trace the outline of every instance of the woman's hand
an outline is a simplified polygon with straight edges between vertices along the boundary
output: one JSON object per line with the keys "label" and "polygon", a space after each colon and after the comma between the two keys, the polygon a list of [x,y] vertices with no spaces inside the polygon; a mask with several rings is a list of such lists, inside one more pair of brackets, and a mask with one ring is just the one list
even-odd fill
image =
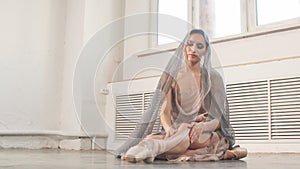
{"label": "woman's hand", "polygon": [[197,116],[195,121],[198,122],[205,122],[207,118],[208,112],[206,112]]}
{"label": "woman's hand", "polygon": [[173,136],[176,132],[176,130],[171,127],[170,127],[168,131],[166,133],[165,138],[167,138]]}
{"label": "woman's hand", "polygon": [[204,126],[204,122],[198,122],[200,123],[194,122],[192,123],[191,124],[191,129],[189,133],[190,143],[191,144],[198,140],[200,137],[203,131]]}

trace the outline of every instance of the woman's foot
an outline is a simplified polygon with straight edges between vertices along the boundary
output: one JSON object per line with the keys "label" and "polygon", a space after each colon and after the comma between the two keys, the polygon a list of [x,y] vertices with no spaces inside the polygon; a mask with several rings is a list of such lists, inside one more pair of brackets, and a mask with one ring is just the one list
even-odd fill
{"label": "woman's foot", "polygon": [[143,161],[147,163],[151,163],[153,162],[156,155],[157,155],[153,149],[153,140],[149,139],[143,141],[137,145],[132,147],[126,152],[125,156],[125,160],[129,162],[135,163]]}
{"label": "woman's foot", "polygon": [[237,160],[243,158],[247,156],[247,149],[245,148],[237,147],[231,150],[227,150],[224,155],[224,158],[222,159],[229,160]]}

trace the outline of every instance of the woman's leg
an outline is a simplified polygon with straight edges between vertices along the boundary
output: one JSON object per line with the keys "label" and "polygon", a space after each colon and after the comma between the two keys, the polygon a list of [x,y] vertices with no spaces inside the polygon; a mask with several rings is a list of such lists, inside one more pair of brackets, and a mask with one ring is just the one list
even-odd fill
{"label": "woman's leg", "polygon": [[[167,150],[165,154],[180,154],[184,153],[187,149],[196,149],[206,147],[209,145],[211,136],[211,133],[204,133],[200,134],[199,139],[191,144],[189,136],[190,128],[187,127],[190,125],[186,124],[182,124],[179,128],[177,132],[170,140],[166,139],[166,143],[167,142],[174,147],[169,150]],[[179,139],[180,137],[181,136],[176,136],[176,134],[181,135],[183,132],[185,135],[185,137],[181,139],[181,140],[178,144],[174,146],[175,141],[172,139]]]}
{"label": "woman's leg", "polygon": [[[136,162],[144,160],[147,160],[147,162],[153,162],[155,156],[159,154],[181,154],[183,153],[191,146],[190,141],[189,135],[190,129],[188,124],[183,123],[178,129],[176,133],[172,136],[163,140],[159,139],[153,139],[152,140],[151,135],[147,138],[140,142],[138,145],[131,148],[126,152],[125,157],[127,161],[132,162]],[[206,144],[210,137],[210,134],[203,134],[202,136],[201,134],[199,140],[192,144],[193,148],[204,146],[204,144]]]}
{"label": "woman's leg", "polygon": [[157,155],[165,153],[177,154],[182,153],[188,149],[189,145],[189,139],[188,134],[190,129],[188,128],[189,124],[182,124],[174,135],[170,137],[165,139],[160,135],[149,135],[137,145],[133,147],[132,147],[127,151],[125,155],[125,159],[130,162],[137,162],[141,161],[152,162]]}
{"label": "woman's leg", "polygon": [[175,134],[168,138],[164,139],[164,140],[168,146],[167,146],[165,151],[164,154],[179,154],[183,153],[189,148],[190,144],[189,131],[190,131],[189,124],[184,123],[180,125]]}

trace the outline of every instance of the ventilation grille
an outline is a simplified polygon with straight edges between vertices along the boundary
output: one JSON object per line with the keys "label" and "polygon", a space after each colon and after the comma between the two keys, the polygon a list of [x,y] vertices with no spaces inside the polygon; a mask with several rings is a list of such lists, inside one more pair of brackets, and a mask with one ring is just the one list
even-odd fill
{"label": "ventilation grille", "polygon": [[[144,102],[145,110],[147,110],[151,102],[151,100],[153,96],[154,93],[152,92],[150,93],[144,93]],[[155,122],[154,127],[152,131],[153,132],[157,132],[161,131],[160,115],[159,113],[157,116],[157,118]],[[158,112],[160,113],[160,109]]]}
{"label": "ventilation grille", "polygon": [[[131,133],[134,129],[136,125],[140,120],[142,115],[144,112],[148,107],[151,101],[153,94],[153,92],[146,92],[148,93],[143,93],[124,95],[120,95],[116,96],[116,126],[115,139],[118,140],[127,139]],[[161,130],[160,129],[160,121],[158,120],[157,119],[153,129],[153,132]],[[158,118],[159,120],[159,116],[158,114]]]}
{"label": "ventilation grille", "polygon": [[274,79],[270,80],[230,84],[227,85],[227,94],[230,112],[230,121],[236,133],[236,140],[265,140],[296,139],[300,139],[300,77],[293,77],[295,78]]}
{"label": "ventilation grille", "polygon": [[[230,122],[235,131],[237,140],[272,140],[295,139],[300,139],[300,77],[295,77],[293,78],[287,78],[256,81],[230,84],[226,85],[230,112]],[[116,96],[116,121],[115,138],[119,140],[122,139],[127,139],[133,130],[150,103],[153,96],[153,92],[141,92],[136,94],[122,95]],[[158,116],[153,131],[154,132],[160,131],[161,127],[160,121]]]}
{"label": "ventilation grille", "polygon": [[272,80],[270,81],[271,91],[271,121],[272,127],[271,129],[272,139],[300,139],[300,78],[290,78],[288,79],[284,79]]}
{"label": "ventilation grille", "polygon": [[136,125],[136,123],[140,120],[143,110],[143,94],[133,94],[129,95],[122,95],[116,96],[116,135],[116,139],[124,139],[128,138],[128,136],[132,131]]}
{"label": "ventilation grille", "polygon": [[227,95],[229,104],[230,114],[230,122],[235,131],[236,139],[241,140],[264,140],[268,139],[269,132],[268,127],[268,86],[267,81],[259,81],[255,82],[241,83],[227,85]]}

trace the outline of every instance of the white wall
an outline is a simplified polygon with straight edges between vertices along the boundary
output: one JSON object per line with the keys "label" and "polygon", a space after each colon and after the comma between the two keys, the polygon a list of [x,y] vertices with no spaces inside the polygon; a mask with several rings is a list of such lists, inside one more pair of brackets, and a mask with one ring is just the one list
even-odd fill
{"label": "white wall", "polygon": [[[122,0],[107,0],[103,1],[95,0],[87,0],[85,6],[84,40],[85,41],[85,45],[83,49],[86,55],[95,56],[97,63],[90,63],[89,66],[95,65],[97,67],[90,73],[93,73],[94,87],[90,96],[83,96],[81,118],[82,126],[86,132],[101,135],[106,135],[106,130],[111,130],[107,128],[107,123],[105,117],[105,113],[106,95],[100,92],[107,87],[107,83],[113,79],[117,80],[121,78],[121,74],[114,74],[114,71],[122,60],[123,56],[123,41],[124,23],[122,19],[124,15],[124,5]],[[104,38],[105,35],[109,38]],[[93,105],[96,109],[93,110]],[[112,43],[111,46],[108,44]],[[96,47],[89,47],[94,46]]]}
{"label": "white wall", "polygon": [[[145,33],[149,32],[150,30],[150,16],[148,19],[147,16],[143,15],[145,13],[149,13],[150,11],[150,1],[148,0],[126,0],[125,7],[125,17],[124,34],[125,38],[124,43],[124,58],[123,62],[124,68],[124,72],[123,76],[126,80],[127,79],[134,77],[129,73],[131,73],[129,68],[133,65],[137,65],[136,64],[132,59],[136,58],[136,53],[146,50],[150,47],[150,43],[149,36]],[[134,33],[139,33],[143,31],[147,32],[142,34],[136,34]],[[135,18],[136,16],[136,19],[132,19]]]}
{"label": "white wall", "polygon": [[[79,92],[79,108],[75,111],[74,99],[73,86],[74,74],[78,64],[78,60],[82,53],[82,52],[90,42],[91,39],[104,27],[123,15],[123,6],[121,0],[104,0],[100,1],[96,0],[92,0],[78,1],[68,0],[66,25],[65,50],[64,66],[63,99],[61,110],[61,122],[62,120],[61,130],[65,133],[74,133],[81,134],[85,132],[101,135],[105,135],[105,123],[102,115],[89,112],[88,108],[95,105],[90,105],[94,101],[85,99],[85,93]],[[118,64],[113,57],[123,55],[123,48],[118,48],[108,54],[107,60],[99,67],[99,73],[95,74],[95,95],[99,110],[103,107],[105,97],[101,95],[98,91],[103,88],[106,88],[107,82],[111,80],[112,72]],[[99,48],[101,48],[100,42],[104,41],[108,41],[108,39],[99,39]],[[124,27],[119,27],[120,31],[122,31]],[[89,51],[93,55],[93,51]]]}
{"label": "white wall", "polygon": [[[81,146],[81,140],[65,140],[61,143],[57,143],[57,138],[50,138],[54,134],[80,136],[84,135],[84,127],[80,126],[83,120],[91,122],[89,128],[99,135],[106,135],[106,125],[102,116],[96,118],[82,113],[82,109],[75,110],[73,87],[74,74],[79,56],[92,37],[107,24],[116,19],[123,16],[123,4],[122,0],[45,0],[2,0],[0,3],[0,16],[1,20],[0,33],[1,37],[0,42],[0,75],[1,79],[0,88],[0,131],[1,140],[0,147],[24,147],[28,148],[55,147],[59,146],[70,148]],[[113,73],[123,55],[123,47],[121,43],[109,52],[107,57],[104,63],[105,67],[99,67],[95,75],[96,79],[95,84],[96,91],[106,87],[108,81],[111,81]],[[36,137],[37,144],[31,144],[27,137],[21,137],[24,133],[28,136],[42,134],[45,138],[49,134],[50,141],[42,141],[46,139],[40,137]],[[105,104],[105,96],[95,92],[95,99],[101,109],[103,104]],[[11,135],[19,139],[13,139],[16,143],[11,143]],[[99,43],[105,42],[110,39],[100,39]],[[86,103],[83,97],[79,105]],[[124,29],[123,27],[119,27],[121,33]],[[85,94],[83,89],[80,94]]]}
{"label": "white wall", "polygon": [[0,76],[1,80],[0,85],[0,132],[14,131],[18,130],[27,131],[58,130],[60,127],[60,113],[62,76],[61,72],[63,68],[64,44],[65,22],[65,10],[66,4],[64,0],[28,0],[24,1],[16,0],[2,0],[0,3],[0,16],[1,20],[0,33]]}
{"label": "white wall", "polygon": [[[123,26],[113,29],[119,33],[115,34],[113,31],[105,35],[109,38],[102,38],[102,29],[104,29],[116,20],[123,16],[123,4],[121,0],[93,0],[77,1],[69,0],[67,5],[66,34],[65,42],[66,44],[64,65],[63,100],[61,110],[61,119],[62,123],[61,128],[62,133],[80,135],[90,135],[106,136],[109,129],[106,122],[104,110],[106,102],[106,96],[100,93],[101,90],[106,88],[108,81],[111,81],[114,71],[118,65],[123,55],[123,44],[121,43],[114,46],[104,56],[100,54],[104,47],[102,45],[114,38],[122,39]],[[96,144],[102,148],[106,147],[105,140],[96,140]],[[87,72],[87,76],[79,76]],[[67,144],[72,144],[72,142],[67,142]],[[97,60],[96,63],[92,60]],[[83,71],[78,73],[78,70]]]}
{"label": "white wall", "polygon": [[77,1],[67,0],[66,16],[65,31],[65,36],[64,38],[65,42],[64,47],[65,45],[64,58],[63,62],[65,67],[61,73],[63,74],[62,91],[61,116],[60,114],[61,120],[61,124],[60,128],[64,133],[69,132],[77,134],[81,131],[80,127],[79,118],[81,116],[76,114],[74,105],[73,100],[72,86],[73,80],[73,76],[77,59],[81,51],[82,45],[83,47],[84,15],[85,1]]}
{"label": "white wall", "polygon": [[299,68],[300,64],[300,49],[298,44],[300,43],[300,29],[293,30],[258,36],[256,37],[247,38],[228,42],[220,43],[215,44],[214,46],[218,54],[219,59],[223,67],[224,74],[227,82],[229,83],[234,82],[255,80],[268,78],[272,78],[294,76],[300,76]]}

